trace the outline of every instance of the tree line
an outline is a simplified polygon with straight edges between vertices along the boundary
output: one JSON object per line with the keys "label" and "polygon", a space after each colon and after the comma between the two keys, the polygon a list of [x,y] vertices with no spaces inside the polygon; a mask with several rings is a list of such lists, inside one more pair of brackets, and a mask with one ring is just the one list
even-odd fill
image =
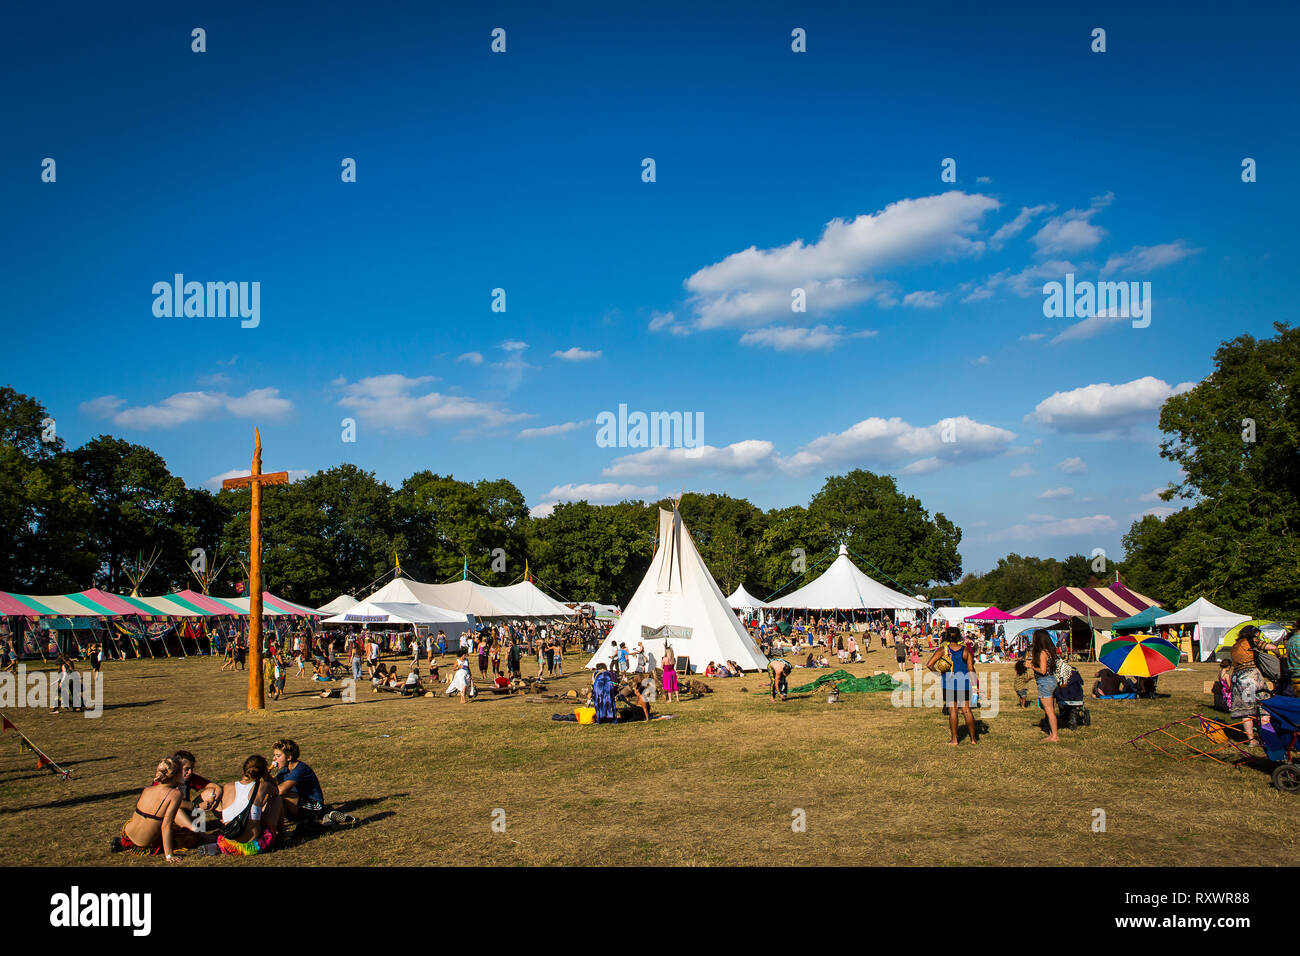
{"label": "tree line", "polygon": [[[342,593],[364,594],[400,560],[404,575],[436,583],[469,575],[491,585],[520,581],[526,567],[554,595],[567,599],[625,604],[641,580],[654,551],[658,507],[671,507],[669,500],[593,504],[583,501],[559,504],[545,517],[531,518],[523,493],[507,479],[464,481],[428,470],[415,473],[394,487],[353,464],[340,464],[263,493],[264,567],[268,590],[315,607]],[[197,584],[190,570],[197,548],[211,567],[225,562],[211,592],[229,595],[246,574],[250,491],[189,488],[155,451],[105,434],[70,450],[42,429],[48,413],[37,399],[0,387],[0,531],[13,545],[0,556],[0,589],[47,594],[94,587],[129,593],[130,572],[141,557],[159,556],[141,593],[156,594]],[[960,529],[940,512],[932,516],[917,499],[900,493],[893,478],[859,470],[829,478],[808,505],[763,511],[747,500],[720,494],[688,494],[681,502],[682,515],[720,587],[727,593],[743,583],[760,598],[818,569],[841,541],[874,563],[877,575],[912,592],[934,581],[954,581],[961,573]]]}
{"label": "tree line", "polygon": [[[984,575],[962,574],[960,527],[899,490],[893,477],[860,470],[829,477],[807,504],[764,511],[745,499],[719,494],[688,494],[680,507],[702,555],[724,593],[743,583],[760,600],[793,583],[807,583],[841,542],[870,564],[863,569],[892,588],[1010,609],[1062,585],[1089,586],[1120,580],[1172,609],[1203,595],[1225,607],[1253,614],[1296,615],[1300,604],[1300,332],[1280,323],[1273,338],[1238,337],[1219,346],[1213,372],[1193,389],[1168,400],[1160,412],[1161,456],[1180,465],[1183,480],[1163,495],[1184,505],[1167,516],[1140,517],[1124,537],[1125,555],[1101,571],[1083,554],[1061,560],[1009,554]],[[653,555],[659,502],[561,503],[546,517],[532,518],[520,490],[507,479],[464,481],[432,471],[416,472],[395,488],[354,464],[341,464],[269,491],[264,496],[265,567],[270,590],[314,607],[343,592],[362,594],[400,559],[405,574],[430,583],[456,579],[464,569],[489,585],[519,581],[526,563],[543,586],[567,600],[626,603]],[[149,448],[103,434],[70,451],[43,428],[48,415],[39,400],[0,387],[0,534],[10,547],[0,550],[0,589],[33,593],[64,592],[95,586],[118,592],[130,591],[128,571],[140,555],[160,554],[143,593],[159,593],[195,584],[190,569],[195,548],[227,565],[211,586],[215,594],[232,594],[248,547],[249,491],[190,488]]]}

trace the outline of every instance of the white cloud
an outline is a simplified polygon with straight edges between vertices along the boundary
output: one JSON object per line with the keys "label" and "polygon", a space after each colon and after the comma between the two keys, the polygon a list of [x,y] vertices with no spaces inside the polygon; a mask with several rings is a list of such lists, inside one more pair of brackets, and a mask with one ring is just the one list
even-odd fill
{"label": "white cloud", "polygon": [[1038,499],[1047,500],[1059,499],[1073,496],[1073,489],[1069,487],[1056,487],[1058,488],[1049,489],[1039,494]]}
{"label": "white cloud", "polygon": [[553,357],[566,361],[573,362],[577,362],[593,360],[601,357],[603,351],[597,350],[593,351],[585,350],[575,346],[563,351],[557,351],[553,352]]}
{"label": "white cloud", "polygon": [[1083,459],[1079,457],[1071,457],[1061,461],[1057,464],[1057,468],[1061,471],[1067,474],[1079,474],[1087,472],[1087,466]]}
{"label": "white cloud", "polygon": [[829,221],[816,243],[797,240],[783,246],[761,250],[753,246],[694,272],[685,282],[698,327],[753,326],[790,313],[792,289],[805,289],[808,311],[829,311],[875,298],[888,305],[892,300],[893,285],[869,277],[886,266],[979,255],[986,244],[974,236],[984,214],[999,207],[997,199],[953,190],[944,194],[896,202],[875,213]]}
{"label": "white cloud", "polygon": [[423,390],[424,386],[436,380],[431,376],[409,377],[396,373],[368,377],[342,386],[343,395],[338,404],[354,411],[361,421],[381,429],[421,432],[430,424],[463,423],[493,427],[527,418],[525,414],[512,413],[495,403],[477,401],[464,397]]}
{"label": "white cloud", "polygon": [[1013,539],[1021,541],[1049,537],[1094,535],[1112,530],[1117,526],[1115,521],[1110,515],[1096,514],[1098,515],[1072,518],[1058,518],[1042,515],[1028,516],[1026,520],[1033,523],[1020,523],[989,535],[989,540]]}
{"label": "white cloud", "polygon": [[[921,470],[932,470],[936,466],[924,460],[933,458],[945,465],[989,457],[1002,453],[1016,436],[1009,431],[981,423],[963,416],[920,427],[912,425],[898,418],[871,418],[861,421],[841,432],[822,436],[808,443],[794,455],[782,461],[781,466],[791,473],[802,473],[818,468],[854,464],[868,464],[886,467],[905,462]],[[942,441],[949,426],[955,441]]]}
{"label": "white cloud", "polygon": [[82,413],[95,418],[108,418],[125,404],[125,399],[112,395],[106,395],[79,404],[79,409]]}
{"label": "white cloud", "polygon": [[1165,487],[1160,487],[1142,495],[1138,499],[1139,502],[1148,503],[1161,501],[1161,494],[1168,489]]}
{"label": "white cloud", "polygon": [[1107,313],[1088,317],[1068,327],[1053,338],[1050,344],[1054,345],[1067,341],[1083,340],[1094,336],[1109,328],[1122,324],[1131,318],[1121,315],[1115,310],[1111,308]]}
{"label": "white cloud", "polygon": [[992,178],[988,176],[980,176],[975,179],[978,184],[992,184]]}
{"label": "white cloud", "polygon": [[680,336],[689,335],[690,331],[689,327],[677,321],[675,313],[671,311],[664,313],[652,312],[648,325],[649,331],[666,331],[672,334]]}
{"label": "white cloud", "polygon": [[594,504],[613,503],[630,499],[645,499],[657,495],[657,487],[653,485],[645,486],[614,483],[587,483],[583,484],[568,484],[554,487],[543,496],[543,501],[530,509],[530,517],[541,518],[551,515],[556,505],[563,502],[586,501]]}
{"label": "white cloud", "polygon": [[[788,458],[780,455],[771,441],[751,439],[720,447],[706,445],[697,449],[653,448],[619,457],[601,472],[604,476],[614,478],[647,478],[682,472],[722,471],[729,473],[747,473],[777,469],[796,476],[819,469],[858,465],[877,468],[896,468],[900,474],[922,474],[956,464],[984,459],[1008,452],[1014,433],[964,417],[942,420],[930,426],[915,426],[899,419],[868,418],[839,433],[824,435],[809,442]],[[945,443],[944,436],[956,439]]]}
{"label": "white cloud", "polygon": [[1173,242],[1152,246],[1136,246],[1124,253],[1112,255],[1107,261],[1102,270],[1103,274],[1119,271],[1135,273],[1146,273],[1177,262],[1203,251],[1189,247],[1182,239]]}
{"label": "white cloud", "polygon": [[1188,382],[1173,386],[1150,375],[1124,384],[1100,383],[1054,394],[1041,401],[1026,419],[1062,432],[1095,433],[1124,431],[1136,424],[1154,420],[1162,404],[1169,398],[1193,388],[1195,384]]}
{"label": "white cloud", "polygon": [[748,331],[741,336],[740,344],[754,346],[767,346],[779,351],[827,349],[839,343],[843,339],[842,328],[819,325],[812,328],[776,326]]}
{"label": "white cloud", "polygon": [[658,447],[619,457],[601,471],[605,477],[653,477],[673,472],[717,470],[733,473],[745,473],[766,465],[771,466],[776,460],[774,445],[770,442],[759,440],[743,440],[724,447],[705,445],[693,449]]}
{"label": "white cloud", "polygon": [[976,358],[969,361],[972,366],[986,366],[990,364],[990,359],[988,355],[981,355]]}
{"label": "white cloud", "polygon": [[1027,463],[1018,466],[1009,472],[1009,477],[1015,478],[1028,477],[1035,474],[1034,469]]}
{"label": "white cloud", "polygon": [[1021,233],[1036,216],[1051,210],[1052,206],[1044,204],[1031,207],[1022,207],[1016,217],[999,228],[992,236],[990,240],[990,246],[995,249],[999,248],[1008,240]]}
{"label": "white cloud", "polygon": [[926,309],[939,308],[947,298],[946,294],[942,294],[935,291],[915,291],[904,295],[902,302],[904,306]]}
{"label": "white cloud", "polygon": [[1153,516],[1163,521],[1164,519],[1182,509],[1176,507],[1164,505],[1153,507],[1141,512],[1130,515],[1130,519],[1135,521],[1147,516]]}
{"label": "white cloud", "polygon": [[1112,201],[1114,193],[1108,193],[1103,196],[1095,197],[1088,211],[1073,209],[1059,216],[1051,217],[1031,239],[1040,255],[1067,255],[1089,250],[1098,245],[1107,234],[1105,230],[1091,222],[1092,218]]}
{"label": "white cloud", "polygon": [[990,276],[981,283],[964,283],[958,288],[963,294],[962,303],[968,303],[991,298],[998,290],[1005,287],[1018,296],[1025,298],[1035,295],[1042,295],[1043,280],[1061,280],[1066,274],[1078,271],[1074,264],[1066,260],[1053,260],[1031,265],[1015,273],[1005,270]]}
{"label": "white cloud", "polygon": [[521,430],[518,434],[519,438],[533,438],[548,437],[568,433],[584,426],[592,424],[592,420],[585,420],[525,429]]}
{"label": "white cloud", "polygon": [[529,346],[526,342],[518,340],[508,340],[501,343],[499,347],[503,350],[510,352],[526,350]]}
{"label": "white cloud", "polygon": [[153,405],[124,408],[126,401],[110,394],[81,404],[79,409],[86,414],[108,419],[121,427],[142,429],[174,427],[198,421],[228,417],[282,420],[293,412],[292,402],[279,396],[279,390],[275,388],[252,389],[239,397],[222,392],[197,391],[176,393]]}
{"label": "white cloud", "polygon": [[1043,333],[1029,333],[1019,337],[1021,342],[1034,342],[1042,340],[1047,336]]}
{"label": "white cloud", "polygon": [[484,360],[484,356],[479,352],[474,351],[465,353],[459,356],[456,361],[459,362],[467,362],[473,365],[481,365]]}

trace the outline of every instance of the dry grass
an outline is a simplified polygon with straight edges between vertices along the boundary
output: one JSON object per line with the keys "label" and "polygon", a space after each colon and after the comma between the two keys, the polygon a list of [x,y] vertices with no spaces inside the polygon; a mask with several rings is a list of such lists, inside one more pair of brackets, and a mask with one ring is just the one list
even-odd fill
{"label": "dry grass", "polygon": [[[1203,865],[1281,862],[1296,857],[1295,828],[1268,823],[1292,818],[1300,803],[1272,789],[1265,773],[1197,760],[1182,764],[1126,745],[1139,732],[1209,707],[1200,687],[1217,668],[1199,664],[1161,679],[1167,700],[1092,703],[1093,726],[1069,732],[1060,745],[1039,744],[1038,710],[1016,710],[1009,665],[999,666],[1001,711],[978,746],[947,747],[946,721],[937,710],[893,708],[888,694],[846,695],[834,706],[821,693],[772,704],[764,675],[711,682],[715,695],[658,708],[677,719],[624,726],[580,726],[549,719],[566,705],[481,696],[467,707],[446,698],[406,700],[362,688],[355,704],[319,699],[314,684],[290,678],[290,696],[261,715],[242,712],[246,675],[219,672],[215,658],[109,664],[103,718],[15,709],[9,716],[30,738],[75,774],[69,782],[35,769],[33,755],[19,753],[12,733],[0,740],[0,852],[8,865],[163,865],[109,856],[106,845],[127,817],[158,756],[183,746],[198,753],[200,774],[230,780],[248,753],[266,754],[278,735],[294,737],[321,778],[327,800],[367,819],[360,829],[326,835],[255,859],[190,859],[185,866],[452,864],[558,864]],[[571,654],[555,691],[582,686],[581,656]],[[855,674],[895,669],[891,653],[876,650]],[[1231,857],[1233,845],[1267,848],[1258,860]],[[1106,810],[1107,832],[1092,832],[1093,808]],[[792,832],[792,811],[806,811],[807,832]],[[507,814],[504,834],[491,829],[496,807]],[[797,670],[792,684],[803,684],[818,672]]]}

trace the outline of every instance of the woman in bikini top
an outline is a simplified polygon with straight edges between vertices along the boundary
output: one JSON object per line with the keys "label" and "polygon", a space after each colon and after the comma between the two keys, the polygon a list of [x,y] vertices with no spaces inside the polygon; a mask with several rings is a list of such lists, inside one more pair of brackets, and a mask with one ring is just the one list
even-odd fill
{"label": "woman in bikini top", "polygon": [[168,859],[172,859],[174,850],[173,828],[176,812],[181,802],[180,786],[182,774],[180,762],[172,757],[166,757],[158,762],[153,783],[141,791],[131,817],[124,828],[125,835],[138,847],[155,847],[161,844]]}

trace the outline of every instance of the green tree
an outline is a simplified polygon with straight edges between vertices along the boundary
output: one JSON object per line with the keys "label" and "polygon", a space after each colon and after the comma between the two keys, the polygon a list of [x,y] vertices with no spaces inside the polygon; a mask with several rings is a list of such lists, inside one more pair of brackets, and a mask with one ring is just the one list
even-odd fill
{"label": "green tree", "polygon": [[63,442],[45,428],[49,413],[37,400],[6,387],[0,387],[0,541],[0,584],[7,589],[78,590],[92,584],[95,556],[88,549],[84,528],[90,514],[90,500],[75,484],[74,471],[63,449]]}
{"label": "green tree", "polygon": [[[476,577],[491,585],[506,585],[522,576],[526,559],[528,511],[523,494],[510,482],[503,479],[470,483],[422,470],[406,479],[393,498],[394,521],[404,537],[403,565],[413,575],[429,581],[441,582],[459,577],[465,564]],[[494,563],[501,567],[500,557],[504,557],[504,571],[493,570]]]}
{"label": "green tree", "polygon": [[1162,497],[1188,502],[1186,507],[1167,518],[1161,529],[1148,516],[1135,523],[1125,539],[1126,562],[1141,581],[1176,606],[1202,595],[1231,609],[1256,614],[1290,616],[1300,610],[1300,396],[1300,330],[1278,322],[1275,337],[1261,340],[1246,334],[1221,344],[1215,355],[1215,370],[1192,389],[1167,400],[1161,411],[1161,455],[1180,466],[1184,478]]}
{"label": "green tree", "polygon": [[96,582],[109,590],[129,592],[132,586],[124,569],[141,557],[147,559],[156,551],[159,556],[159,570],[146,579],[145,590],[153,594],[183,583],[176,568],[189,564],[177,518],[177,509],[186,488],[183,481],[170,473],[163,458],[148,448],[101,434],[70,454],[79,488],[88,496],[91,508],[87,529],[89,549],[97,555]]}
{"label": "green tree", "polygon": [[809,512],[816,519],[821,519],[834,537],[874,565],[877,570],[912,591],[933,581],[948,582],[956,580],[961,571],[960,544],[961,530],[941,513],[931,518],[918,499],[899,493],[894,477],[877,475],[864,470],[855,470],[845,475],[827,478],[820,492],[810,501]]}

